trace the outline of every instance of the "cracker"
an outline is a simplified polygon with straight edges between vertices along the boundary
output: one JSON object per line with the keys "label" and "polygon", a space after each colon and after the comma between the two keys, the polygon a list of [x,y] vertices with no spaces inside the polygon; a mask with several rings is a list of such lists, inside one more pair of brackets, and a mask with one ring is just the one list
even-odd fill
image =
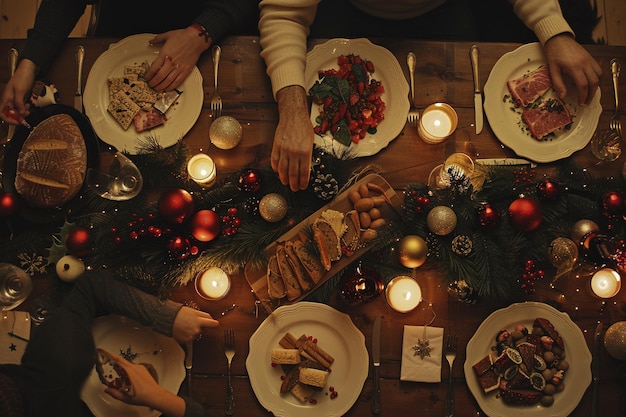
{"label": "cracker", "polygon": [[133,122],[133,117],[140,111],[140,107],[135,103],[123,92],[119,92],[113,96],[107,108],[108,111],[123,128],[126,131]]}

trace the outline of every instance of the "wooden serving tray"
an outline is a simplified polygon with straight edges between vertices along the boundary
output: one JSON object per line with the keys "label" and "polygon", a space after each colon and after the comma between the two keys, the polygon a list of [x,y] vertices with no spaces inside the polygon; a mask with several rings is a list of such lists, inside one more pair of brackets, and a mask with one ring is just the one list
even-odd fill
{"label": "wooden serving tray", "polygon": [[[356,182],[353,186],[337,196],[328,204],[324,206],[283,235],[275,242],[265,248],[268,258],[275,253],[277,244],[282,242],[306,239],[304,231],[311,226],[314,221],[320,217],[323,211],[330,209],[345,213],[353,209],[353,204],[347,199],[350,192],[358,189],[361,184],[373,183],[381,187],[392,203],[393,208],[387,204],[380,207],[383,217],[389,222],[396,218],[396,213],[400,211],[403,203],[401,198],[384,178],[377,174],[369,174]],[[281,304],[290,304],[301,300],[317,289],[330,278],[356,260],[370,249],[371,245],[363,245],[350,257],[344,255],[338,260],[333,262],[332,267],[310,291],[305,292],[297,299],[288,301],[286,297],[280,300]],[[267,289],[266,266],[260,268],[247,264],[244,270],[244,274],[248,283],[253,291],[260,300],[269,300]]]}

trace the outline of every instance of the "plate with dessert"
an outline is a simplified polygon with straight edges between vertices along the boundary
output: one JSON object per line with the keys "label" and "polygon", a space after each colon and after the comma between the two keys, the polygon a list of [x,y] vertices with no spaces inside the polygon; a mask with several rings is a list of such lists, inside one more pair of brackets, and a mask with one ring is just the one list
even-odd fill
{"label": "plate with dessert", "polygon": [[600,89],[596,92],[590,104],[582,106],[578,105],[578,92],[572,81],[566,76],[567,97],[560,99],[552,87],[551,79],[541,45],[537,43],[529,43],[521,46],[515,50],[505,54],[497,61],[490,73],[484,88],[485,97],[484,106],[485,112],[494,133],[503,144],[515,151],[517,155],[542,163],[555,161],[569,156],[586,146],[595,132],[602,109],[600,102]]}
{"label": "plate with dessert", "polygon": [[164,115],[155,109],[154,103],[165,99],[148,87],[142,76],[158,54],[160,47],[148,45],[154,34],[139,34],[130,36],[110,45],[108,50],[101,54],[94,63],[90,71],[85,85],[84,100],[85,113],[91,122],[96,133],[101,140],[119,150],[131,154],[136,154],[142,149],[147,137],[155,140],[164,148],[174,145],[192,128],[201,112],[204,98],[201,73],[196,66],[179,88],[180,96],[173,99]]}
{"label": "plate with dessert", "polygon": [[485,319],[467,345],[464,369],[467,385],[484,413],[491,417],[526,416],[545,416],[564,417],[569,415],[577,406],[591,381],[591,355],[581,330],[567,315],[546,304],[535,302],[523,302],[496,311]]}
{"label": "plate with dessert", "polygon": [[360,394],[369,371],[369,358],[364,336],[347,315],[321,303],[301,302],[294,305],[281,306],[265,319],[249,340],[250,347],[246,365],[252,388],[260,403],[276,417],[315,417],[319,416],[336,417],[344,415],[353,405]]}
{"label": "plate with dessert", "polygon": [[267,265],[260,267],[248,263],[244,271],[247,282],[260,300],[270,300],[282,304],[300,301],[337,273],[368,251],[372,247],[368,243],[375,239],[379,228],[394,220],[402,205],[402,200],[388,182],[378,174],[368,174],[357,181],[350,187],[324,206],[291,229],[276,241],[265,248],[268,261]]}

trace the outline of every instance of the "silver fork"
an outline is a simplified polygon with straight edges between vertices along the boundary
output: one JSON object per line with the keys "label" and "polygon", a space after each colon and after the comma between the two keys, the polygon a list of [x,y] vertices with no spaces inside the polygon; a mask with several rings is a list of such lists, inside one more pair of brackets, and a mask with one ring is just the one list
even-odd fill
{"label": "silver fork", "polygon": [[221,116],[222,108],[222,100],[218,93],[218,75],[219,63],[221,55],[221,48],[219,45],[215,45],[212,50],[212,57],[214,69],[214,92],[211,98],[210,103],[210,107],[213,119]]}
{"label": "silver fork", "polygon": [[617,132],[620,137],[622,136],[622,128],[618,113],[619,109],[618,81],[620,73],[620,66],[619,61],[615,58],[613,58],[610,63],[610,65],[612,76],[614,95],[615,106],[615,110],[613,115],[610,120],[609,125],[611,129]]}
{"label": "silver fork", "polygon": [[410,106],[410,110],[407,116],[407,120],[410,125],[416,127],[418,123],[419,119],[419,111],[415,107],[414,79],[414,75],[416,63],[416,57],[413,52],[409,52],[407,56],[407,63],[409,70],[410,78],[411,100]]}
{"label": "silver fork", "polygon": [[225,410],[225,414],[230,416],[234,414],[234,397],[232,385],[231,380],[231,366],[232,360],[235,355],[235,344],[234,329],[224,329],[224,349],[228,364],[228,384]]}
{"label": "silver fork", "polygon": [[454,400],[453,379],[452,370],[454,362],[456,357],[456,353],[458,340],[458,336],[450,334],[446,338],[445,352],[445,356],[450,368],[450,372],[448,386],[448,391],[447,396],[445,401],[445,405],[446,409],[445,414],[446,417],[452,417],[454,414]]}

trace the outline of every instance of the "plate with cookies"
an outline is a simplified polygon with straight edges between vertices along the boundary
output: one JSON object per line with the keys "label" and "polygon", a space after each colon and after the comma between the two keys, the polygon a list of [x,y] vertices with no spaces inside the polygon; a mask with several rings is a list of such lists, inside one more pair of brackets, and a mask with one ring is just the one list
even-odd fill
{"label": "plate with cookies", "polygon": [[20,215],[27,220],[37,223],[60,219],[65,215],[62,208],[72,201],[82,188],[87,168],[97,168],[99,164],[99,152],[97,138],[89,122],[84,115],[72,107],[62,104],[55,104],[40,108],[34,108],[26,120],[32,128],[32,131],[19,124],[12,139],[8,142],[2,164],[2,184],[5,191],[15,193],[21,202]]}
{"label": "plate with cookies", "polygon": [[149,34],[139,34],[130,36],[110,45],[108,50],[99,56],[90,71],[85,85],[84,98],[85,113],[90,120],[98,137],[103,141],[119,150],[131,154],[136,154],[142,150],[147,138],[154,140],[164,148],[174,145],[185,136],[195,123],[202,109],[204,97],[202,85],[202,75],[196,66],[178,89],[175,97],[167,102],[169,106],[164,115],[155,107],[155,103],[164,100],[163,93],[154,91],[143,78],[147,70],[158,54],[160,47],[148,44],[155,35]]}
{"label": "plate with cookies", "polygon": [[401,210],[402,200],[388,182],[379,174],[368,174],[358,180],[350,187],[341,193],[328,204],[322,207],[265,248],[268,261],[267,265],[261,267],[247,264],[244,271],[246,279],[255,294],[262,300],[270,300],[277,304],[288,304],[302,300],[343,269],[356,260],[371,248],[370,242],[376,239],[379,229],[394,220]]}
{"label": "plate with cookies", "polygon": [[360,394],[369,370],[369,357],[363,333],[356,327],[349,316],[324,304],[303,301],[293,305],[281,306],[264,320],[249,340],[250,352],[246,360],[246,366],[252,388],[260,403],[276,417],[315,417],[319,416],[338,417],[344,415],[353,405]]}

